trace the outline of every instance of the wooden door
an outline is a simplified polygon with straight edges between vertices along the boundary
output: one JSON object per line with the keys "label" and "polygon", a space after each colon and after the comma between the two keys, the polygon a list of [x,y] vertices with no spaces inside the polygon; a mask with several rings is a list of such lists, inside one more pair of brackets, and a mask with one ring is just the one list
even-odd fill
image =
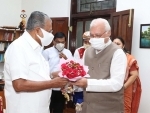
{"label": "wooden door", "polygon": [[[68,33],[68,17],[60,17],[56,18],[50,18],[52,19],[52,23],[53,35],[55,35],[55,33],[59,32],[63,32],[66,36],[67,40],[66,41],[66,47],[67,47]],[[53,45],[51,42],[51,44],[45,47],[45,49],[52,46]]]}
{"label": "wooden door", "polygon": [[131,10],[126,10],[118,12],[112,13],[111,16],[111,34],[112,32],[111,36],[112,40],[116,37],[122,37],[125,41],[125,48],[130,52],[131,52],[132,42],[132,36],[133,20],[134,11],[133,9]]}

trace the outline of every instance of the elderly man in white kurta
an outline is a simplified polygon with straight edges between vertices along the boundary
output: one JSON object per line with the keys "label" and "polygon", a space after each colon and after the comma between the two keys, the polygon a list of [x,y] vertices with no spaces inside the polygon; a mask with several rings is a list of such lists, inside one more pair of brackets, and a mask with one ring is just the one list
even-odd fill
{"label": "elderly man in white kurta", "polygon": [[52,80],[50,78],[49,65],[42,55],[42,50],[43,46],[46,46],[52,42],[54,36],[51,34],[52,28],[52,22],[50,18],[45,14],[41,12],[37,11],[34,11],[30,16],[28,20],[26,30],[21,37],[20,37],[13,42],[8,48],[5,55],[4,75],[5,77],[5,86],[6,108],[6,113],[49,113],[49,107],[51,92],[51,88],[56,87],[62,87],[67,84],[68,81],[66,79],[58,77]]}
{"label": "elderly man in white kurta", "polygon": [[111,30],[110,26],[107,20],[100,18],[93,20],[90,25],[90,39],[91,47],[88,48],[85,53],[84,58],[84,62],[89,68],[88,74],[90,75],[90,78],[86,79],[84,78],[72,84],[85,88],[84,95],[84,100],[82,113],[124,113],[123,92],[124,88],[123,87],[126,70],[127,62],[126,56],[122,49],[118,47],[110,40]]}

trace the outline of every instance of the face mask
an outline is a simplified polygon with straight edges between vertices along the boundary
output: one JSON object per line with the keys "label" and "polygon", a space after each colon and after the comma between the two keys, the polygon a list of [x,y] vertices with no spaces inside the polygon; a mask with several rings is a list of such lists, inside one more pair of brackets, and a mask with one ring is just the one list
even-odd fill
{"label": "face mask", "polygon": [[90,44],[85,44],[83,45],[86,50],[89,46],[90,48]]}
{"label": "face mask", "polygon": [[97,50],[103,50],[106,46],[105,42],[104,41],[105,38],[91,38],[89,42],[90,42],[92,47]]}
{"label": "face mask", "polygon": [[64,48],[65,45],[62,43],[57,43],[59,44],[55,44],[57,45],[55,46],[58,51],[61,52]]}
{"label": "face mask", "polygon": [[48,32],[41,28],[40,28],[43,34],[43,38],[38,35],[37,34],[38,37],[41,41],[42,46],[48,46],[52,41],[54,37],[52,33],[48,33]]}

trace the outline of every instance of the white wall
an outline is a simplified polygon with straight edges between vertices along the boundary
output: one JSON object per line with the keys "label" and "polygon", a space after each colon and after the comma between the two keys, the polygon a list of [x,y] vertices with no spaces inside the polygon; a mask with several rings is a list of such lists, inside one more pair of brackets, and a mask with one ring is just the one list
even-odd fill
{"label": "white wall", "polygon": [[139,48],[140,32],[140,24],[150,24],[150,15],[149,10],[150,12],[150,6],[149,8],[150,1],[148,0],[141,0],[143,1],[137,0],[117,0],[117,11],[120,11],[129,9],[133,8],[134,10],[134,19],[133,28],[132,45],[132,53],[136,58],[138,62],[140,70],[140,75],[142,86],[142,93],[141,100],[140,104],[139,113],[150,113],[150,79],[150,49],[147,49]]}
{"label": "white wall", "polygon": [[[38,1],[32,0],[0,0],[0,26],[18,26],[21,20],[20,16],[21,12],[21,10],[25,10],[27,15],[26,21],[27,20],[32,11],[40,11],[45,13],[51,17],[70,17],[70,4],[71,0],[36,0]],[[0,63],[0,71],[4,70],[3,69],[3,63]],[[69,21],[70,23],[70,20]]]}
{"label": "white wall", "polygon": [[18,26],[20,21],[21,21],[20,15],[21,13],[21,0],[0,0],[0,26]]}
{"label": "white wall", "polygon": [[[25,13],[29,16],[25,19],[27,20],[28,18],[31,13],[31,12],[36,11],[40,11],[46,13],[49,17],[70,17],[70,7],[71,0],[36,0],[38,1],[32,0],[22,0],[22,9],[23,9],[27,12]],[[68,27],[70,24],[70,18],[69,18],[68,23]],[[68,48],[69,46],[69,38],[68,40]]]}
{"label": "white wall", "polygon": [[49,15],[47,16],[54,17],[70,17],[70,4],[71,0],[35,0],[37,1],[33,0],[22,0],[22,9],[26,10],[26,14],[27,14],[29,18],[30,13],[34,11],[40,11],[45,13]]}
{"label": "white wall", "polygon": [[26,21],[31,13],[31,12],[35,11],[39,11],[43,12],[47,14],[51,17],[70,17],[70,4],[71,0],[36,0],[38,1],[32,0],[0,0],[0,26],[18,26],[20,21],[21,21],[20,15],[22,10],[24,9],[26,12],[27,16]]}
{"label": "white wall", "polygon": [[[20,21],[21,21],[20,15],[21,13],[21,1],[19,0],[0,0],[0,26],[18,26]],[[0,73],[3,69],[3,63],[0,63]]]}

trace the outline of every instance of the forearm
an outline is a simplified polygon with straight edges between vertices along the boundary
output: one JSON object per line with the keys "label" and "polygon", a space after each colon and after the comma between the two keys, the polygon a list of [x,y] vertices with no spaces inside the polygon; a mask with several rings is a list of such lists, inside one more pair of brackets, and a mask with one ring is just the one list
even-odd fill
{"label": "forearm", "polygon": [[18,79],[13,81],[13,86],[16,92],[34,92],[43,90],[48,89],[54,87],[54,84],[52,80],[44,81],[34,81],[22,79]]}
{"label": "forearm", "polygon": [[119,82],[114,79],[98,79],[100,80],[96,79],[88,79],[88,85],[86,89],[86,91],[93,92],[115,92],[120,90],[123,86],[123,81],[121,82]]}
{"label": "forearm", "polygon": [[124,85],[124,87],[125,89],[129,87],[136,79],[138,75],[133,75],[132,77],[131,75]]}

